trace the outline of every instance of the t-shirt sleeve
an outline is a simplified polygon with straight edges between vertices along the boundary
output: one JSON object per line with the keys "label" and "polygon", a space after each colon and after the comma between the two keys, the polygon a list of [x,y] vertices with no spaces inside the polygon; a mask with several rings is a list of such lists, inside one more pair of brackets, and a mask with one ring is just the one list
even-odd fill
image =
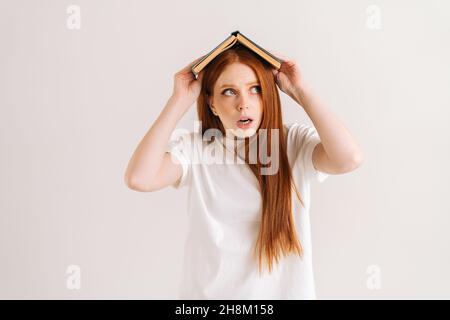
{"label": "t-shirt sleeve", "polygon": [[308,179],[315,180],[321,183],[330,175],[318,170],[314,167],[312,157],[313,151],[316,145],[321,142],[320,137],[317,131],[314,126],[309,125],[305,124],[293,124],[292,130],[293,128],[295,131],[295,137],[298,155],[297,157],[297,161],[301,161],[302,165],[302,169],[304,170],[305,174]]}
{"label": "t-shirt sleeve", "polygon": [[185,133],[181,134],[172,134],[165,151],[171,155],[172,162],[181,164],[182,168],[182,175],[171,187],[178,189],[188,185],[191,179],[190,178],[192,169],[191,166],[192,144],[193,142],[192,137],[192,133]]}

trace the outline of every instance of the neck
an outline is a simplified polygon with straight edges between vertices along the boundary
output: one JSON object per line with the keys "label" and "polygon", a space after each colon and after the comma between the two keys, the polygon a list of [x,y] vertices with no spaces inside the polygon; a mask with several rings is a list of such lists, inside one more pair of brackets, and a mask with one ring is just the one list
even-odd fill
{"label": "neck", "polygon": [[258,142],[258,131],[252,135],[247,137],[238,136],[230,130],[226,130],[226,134],[222,136],[221,141],[224,147],[233,153],[237,153],[241,159],[245,159],[245,145],[246,137],[248,140],[248,146],[253,148],[257,147],[253,145]]}

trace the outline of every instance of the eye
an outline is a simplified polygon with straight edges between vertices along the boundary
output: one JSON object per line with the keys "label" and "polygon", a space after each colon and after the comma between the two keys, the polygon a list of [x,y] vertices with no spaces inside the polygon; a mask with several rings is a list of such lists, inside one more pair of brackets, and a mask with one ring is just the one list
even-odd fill
{"label": "eye", "polygon": [[221,92],[223,93],[221,94],[226,95],[225,93],[229,91],[234,91],[231,89],[226,89]]}
{"label": "eye", "polygon": [[[229,91],[234,92],[234,90],[232,89],[226,89],[222,91],[222,94],[227,96],[227,94],[224,94]],[[254,86],[253,85],[252,89],[254,88],[258,88],[258,94],[261,90],[261,87],[258,85]]]}
{"label": "eye", "polygon": [[258,84],[257,86],[253,86],[252,88],[258,88],[258,92],[261,92],[261,88]]}

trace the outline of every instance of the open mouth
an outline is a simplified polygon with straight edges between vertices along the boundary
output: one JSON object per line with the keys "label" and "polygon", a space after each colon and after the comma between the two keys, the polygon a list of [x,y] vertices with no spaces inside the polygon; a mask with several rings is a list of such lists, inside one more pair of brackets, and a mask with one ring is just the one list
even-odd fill
{"label": "open mouth", "polygon": [[252,118],[248,117],[241,117],[237,122],[238,125],[241,125],[239,124],[243,125],[250,124],[253,120]]}

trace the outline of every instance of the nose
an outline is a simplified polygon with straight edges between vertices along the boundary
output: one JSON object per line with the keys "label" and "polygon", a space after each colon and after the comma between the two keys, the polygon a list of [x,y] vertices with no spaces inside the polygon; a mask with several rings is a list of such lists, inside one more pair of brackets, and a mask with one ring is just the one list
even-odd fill
{"label": "nose", "polygon": [[236,105],[237,110],[241,112],[243,110],[248,110],[250,105],[251,101],[252,98],[247,96],[243,94],[244,95],[239,95],[239,98],[237,102],[237,107]]}

